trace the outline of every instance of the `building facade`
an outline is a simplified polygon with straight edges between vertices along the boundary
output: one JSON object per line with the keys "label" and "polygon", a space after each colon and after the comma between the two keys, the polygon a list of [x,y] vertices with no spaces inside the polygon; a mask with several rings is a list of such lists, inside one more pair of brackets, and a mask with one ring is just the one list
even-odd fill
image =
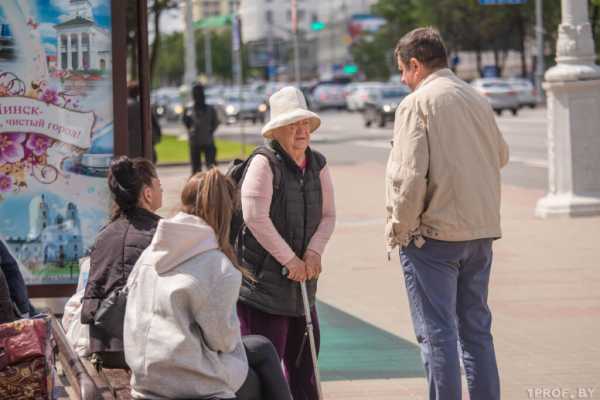
{"label": "building facade", "polygon": [[[326,78],[331,78],[340,67],[353,61],[349,52],[351,40],[349,29],[353,14],[369,14],[371,6],[378,0],[297,0],[297,22],[301,45],[305,57],[301,56],[303,74],[303,78],[315,77]],[[292,16],[291,1],[275,0],[242,0],[240,7],[240,12],[242,19],[242,36],[245,43],[263,43],[267,47],[272,46],[270,42],[280,40],[291,42]],[[312,25],[316,22],[324,22],[324,29],[317,31],[312,30]],[[309,71],[313,71],[311,76],[305,76]]]}
{"label": "building facade", "polygon": [[[265,67],[268,72],[267,76],[290,80],[294,77],[293,54],[292,14],[291,1],[275,0],[242,0],[240,4],[240,12],[242,23],[242,38],[249,51],[251,60],[261,60],[261,63],[249,63],[255,67]],[[301,73],[302,79],[315,78],[318,72],[316,39],[310,37],[311,23],[318,21],[317,0],[297,0],[298,7],[297,20]]]}
{"label": "building facade", "polygon": [[193,10],[194,20],[196,20],[218,16],[230,15],[237,11],[240,5],[240,0],[194,0],[193,3],[194,12]]}
{"label": "building facade", "polygon": [[51,212],[46,196],[42,194],[33,198],[29,205],[29,231],[26,237],[9,237],[6,241],[17,258],[33,263],[53,263],[61,265],[67,262],[75,262],[84,255],[84,250],[80,219],[77,207],[74,203],[68,203],[64,210]]}
{"label": "building facade", "polygon": [[57,33],[57,52],[56,69],[69,71],[84,70],[112,70],[111,44],[110,33],[96,24],[92,11],[92,6],[88,0],[70,0],[70,10],[69,17],[63,22],[54,26]]}

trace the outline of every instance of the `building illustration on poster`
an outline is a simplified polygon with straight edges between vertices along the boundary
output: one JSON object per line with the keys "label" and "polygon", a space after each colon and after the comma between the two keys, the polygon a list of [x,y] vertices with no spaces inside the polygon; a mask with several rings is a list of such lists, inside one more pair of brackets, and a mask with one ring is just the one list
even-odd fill
{"label": "building illustration on poster", "polygon": [[28,284],[71,283],[77,280],[79,258],[87,253],[97,233],[107,221],[110,204],[106,175],[113,154],[112,71],[110,0],[3,0],[0,4],[0,238],[18,261]]}
{"label": "building illustration on poster", "polygon": [[92,6],[88,0],[70,0],[70,10],[69,19],[54,26],[57,33],[57,61],[56,68],[62,70],[105,70],[111,68],[111,45],[109,32],[98,25],[94,20]]}

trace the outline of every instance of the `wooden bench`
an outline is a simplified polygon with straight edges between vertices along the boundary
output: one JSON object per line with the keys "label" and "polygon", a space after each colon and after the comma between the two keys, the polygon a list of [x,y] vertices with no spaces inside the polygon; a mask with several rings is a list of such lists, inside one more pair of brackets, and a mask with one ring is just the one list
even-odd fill
{"label": "wooden bench", "polygon": [[[64,374],[77,400],[132,400],[130,392],[130,372],[124,369],[112,369],[104,368],[99,372],[96,368],[87,358],[78,356],[74,351],[68,342],[63,328],[60,322],[55,318],[51,316],[53,336],[57,344],[57,359],[60,363]],[[213,398],[204,400],[220,400],[222,399]]]}
{"label": "wooden bench", "polygon": [[89,360],[76,354],[68,342],[63,328],[61,324],[56,318],[52,317],[52,332],[57,345],[57,360],[62,367],[62,371],[66,378],[77,400],[131,400],[129,380],[130,376],[127,370],[119,369],[104,369],[99,373]]}

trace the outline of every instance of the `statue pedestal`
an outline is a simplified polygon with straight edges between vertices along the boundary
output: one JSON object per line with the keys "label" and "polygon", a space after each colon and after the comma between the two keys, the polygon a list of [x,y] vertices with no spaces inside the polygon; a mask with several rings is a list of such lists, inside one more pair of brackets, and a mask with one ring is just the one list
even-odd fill
{"label": "statue pedestal", "polygon": [[[538,217],[567,216],[581,216],[600,215],[600,79],[597,80],[563,81],[545,82],[544,87],[548,95],[548,144],[549,166],[549,191],[546,197],[539,200],[535,212]],[[546,75],[552,74],[552,69]]]}
{"label": "statue pedestal", "polygon": [[545,217],[563,216],[568,217],[600,215],[600,67],[595,64],[594,44],[588,16],[587,2],[579,0],[562,0],[562,17],[557,44],[557,65],[546,72],[544,88],[547,92],[549,178],[549,193],[538,202],[535,212],[536,216]]}

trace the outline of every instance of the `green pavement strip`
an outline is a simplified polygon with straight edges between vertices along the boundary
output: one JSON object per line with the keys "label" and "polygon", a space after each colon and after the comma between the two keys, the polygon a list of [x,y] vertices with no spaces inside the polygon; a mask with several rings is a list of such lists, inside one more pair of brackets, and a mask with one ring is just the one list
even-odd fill
{"label": "green pavement strip", "polygon": [[419,349],[416,345],[370,324],[323,302],[317,302],[321,335],[321,345],[319,359],[319,364],[322,380],[327,381],[402,378],[424,377],[424,372]]}
{"label": "green pavement strip", "polygon": [[[155,146],[158,159],[158,164],[183,163],[189,163],[189,148],[187,140],[180,140],[175,136],[163,135],[161,141]],[[236,158],[244,158],[251,153],[256,146],[250,144],[246,145],[246,155],[242,156],[242,144],[236,141],[220,139],[216,139],[215,142],[217,149],[217,160],[230,160]]]}

